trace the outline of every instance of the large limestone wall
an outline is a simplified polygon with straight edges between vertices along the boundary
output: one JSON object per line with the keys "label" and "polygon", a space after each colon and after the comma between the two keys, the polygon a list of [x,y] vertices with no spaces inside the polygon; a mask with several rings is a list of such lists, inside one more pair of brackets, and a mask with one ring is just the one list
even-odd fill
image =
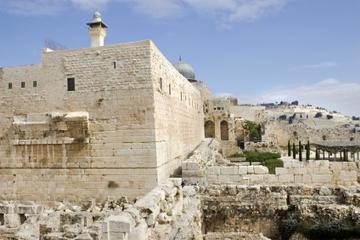
{"label": "large limestone wall", "polygon": [[155,90],[154,94],[156,147],[158,160],[157,165],[159,169],[158,173],[160,181],[164,180],[177,168],[181,166],[181,161],[199,145],[204,136],[204,124],[203,105],[199,90],[195,87],[176,70],[172,65],[161,53],[154,44],[151,44],[151,59],[152,81]]}
{"label": "large limestone wall", "polygon": [[[45,50],[42,55],[41,64],[14,68],[0,69],[0,149],[1,185],[0,196],[4,198],[53,200],[58,198],[85,199],[92,195],[97,198],[106,198],[108,193],[116,195],[138,196],[152,189],[158,182],[160,177],[165,178],[173,168],[166,166],[179,161],[182,156],[197,144],[202,135],[200,125],[202,118],[198,112],[199,94],[194,88],[177,74],[156,49],[150,41],[132,43],[95,48],[49,52]],[[35,116],[53,116],[55,112],[60,112],[61,116],[70,115],[74,112],[85,112],[90,117],[83,123],[89,127],[85,142],[66,142],[62,135],[66,130],[57,125],[51,141],[39,141],[42,137],[29,134],[15,133],[14,115],[27,120],[23,123],[43,131],[48,127],[34,120]],[[172,96],[161,94],[157,89],[154,95],[155,78],[164,77],[164,93],[168,82],[172,82]],[[72,92],[67,91],[67,80],[69,76],[75,78],[76,90]],[[181,87],[192,102],[180,102],[177,98]],[[24,144],[14,145],[14,140],[18,140]],[[8,90],[8,83],[12,83],[13,88]],[[37,87],[33,87],[33,81],[37,81]],[[25,88],[21,88],[21,82],[25,82]],[[155,109],[154,97],[158,107]],[[152,67],[160,68],[152,71]],[[162,171],[164,176],[159,176]]]}
{"label": "large limestone wall", "polygon": [[312,186],[332,185],[333,186],[341,185],[346,186],[358,185],[358,176],[360,176],[360,162],[332,162],[325,160],[313,160],[301,162],[296,160],[284,159],[284,167],[275,168],[275,174],[269,174],[268,168],[260,165],[255,165],[247,166],[242,163],[237,164],[228,162],[219,155],[215,142],[208,144],[203,144],[196,150],[192,156],[182,162],[182,173],[183,181],[187,184],[199,184],[204,186],[211,185],[233,184],[244,185],[263,185],[304,184]]}
{"label": "large limestone wall", "polygon": [[227,166],[223,165],[202,167],[199,163],[184,161],[182,170],[184,181],[188,183],[199,183],[203,185],[220,184],[231,184],[254,185],[260,184],[267,185],[298,184],[303,184],[315,186],[328,185],[345,185],[343,186],[357,185],[358,176],[360,172],[358,163],[352,162],[332,162],[319,160],[321,161],[310,161],[304,164],[296,162],[285,163],[284,168],[276,168],[276,173],[271,175],[266,167],[257,165],[253,166],[241,166],[237,165]]}

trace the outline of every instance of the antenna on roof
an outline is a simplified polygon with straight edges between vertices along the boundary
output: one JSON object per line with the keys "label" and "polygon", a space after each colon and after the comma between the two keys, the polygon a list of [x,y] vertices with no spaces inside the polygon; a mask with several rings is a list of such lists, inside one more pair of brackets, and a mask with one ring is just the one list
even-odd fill
{"label": "antenna on roof", "polygon": [[45,48],[48,48],[54,50],[63,50],[68,48],[63,45],[55,41],[50,39],[46,39],[44,43],[45,44]]}

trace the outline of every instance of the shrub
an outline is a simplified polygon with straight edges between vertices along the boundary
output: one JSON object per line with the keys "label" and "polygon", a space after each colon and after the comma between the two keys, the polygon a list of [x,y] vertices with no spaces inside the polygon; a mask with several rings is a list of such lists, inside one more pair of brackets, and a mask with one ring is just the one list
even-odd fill
{"label": "shrub", "polygon": [[317,114],[316,112],[315,118],[320,118],[324,115],[320,112],[318,112]]}
{"label": "shrub", "polygon": [[247,151],[245,152],[244,153],[247,161],[256,162],[261,162],[272,159],[276,159],[281,158],[281,155],[279,153],[265,152]]}
{"label": "shrub", "polygon": [[287,115],[281,115],[281,117],[280,115],[278,119],[281,120],[287,120]]}
{"label": "shrub", "polygon": [[244,154],[240,152],[241,153],[236,153],[228,157],[231,158],[236,158],[245,157],[245,155]]}
{"label": "shrub", "polygon": [[248,120],[244,122],[243,127],[246,131],[248,135],[249,140],[255,142],[261,141],[261,126],[255,122],[249,121]]}
{"label": "shrub", "polygon": [[268,160],[264,160],[266,161],[262,162],[263,163],[261,164],[269,169],[269,173],[271,174],[275,174],[275,168],[278,167],[283,167],[284,165],[283,161],[279,159],[272,159]]}
{"label": "shrub", "polygon": [[261,165],[265,166],[269,169],[269,173],[274,174],[275,174],[275,168],[278,167],[283,167],[283,161],[279,159],[282,156],[278,153],[266,152],[246,151],[248,152],[244,152],[245,158],[246,156],[246,161],[250,162],[259,162],[262,164]]}

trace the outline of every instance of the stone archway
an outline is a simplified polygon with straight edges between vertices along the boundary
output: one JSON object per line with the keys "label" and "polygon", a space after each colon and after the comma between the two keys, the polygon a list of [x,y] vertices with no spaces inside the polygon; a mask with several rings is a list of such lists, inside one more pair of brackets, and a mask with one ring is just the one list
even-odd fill
{"label": "stone archway", "polygon": [[215,125],[213,121],[208,120],[208,121],[205,122],[205,138],[215,138]]}
{"label": "stone archway", "polygon": [[223,120],[220,124],[221,132],[221,140],[227,141],[228,139],[229,141],[229,131],[228,122],[224,120],[224,122]]}

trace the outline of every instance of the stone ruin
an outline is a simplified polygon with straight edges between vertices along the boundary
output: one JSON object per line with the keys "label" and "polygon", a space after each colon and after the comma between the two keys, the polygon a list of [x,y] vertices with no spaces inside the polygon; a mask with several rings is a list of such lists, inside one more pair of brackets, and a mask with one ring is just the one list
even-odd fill
{"label": "stone ruin", "polygon": [[[264,166],[240,166],[227,161],[219,152],[219,143],[210,139],[201,144],[183,163],[182,178],[172,178],[152,190],[143,197],[131,199],[125,197],[109,199],[101,202],[93,200],[78,202],[44,202],[2,201],[0,207],[0,239],[9,240],[66,240],[70,239],[85,240],[115,240],[120,239],[135,240],[158,240],[167,239],[182,240],[195,239],[216,240],[227,239],[231,240],[248,239],[315,239],[317,233],[325,236],[332,234],[356,234],[360,225],[360,187],[356,181],[360,172],[357,163],[339,163],[333,166],[327,161],[308,162],[304,165],[289,160],[283,168],[277,168],[275,174],[270,174]],[[299,174],[304,174],[312,180],[304,183],[294,181]],[[215,171],[221,174],[215,179],[211,179]],[[294,179],[286,181],[291,175]],[[341,183],[332,180],[341,179]],[[344,174],[339,179],[338,174]],[[269,181],[271,175],[274,181]]]}
{"label": "stone ruin", "polygon": [[[336,116],[338,123],[328,119],[317,119],[320,127],[314,127],[304,114],[298,114],[305,109],[268,109],[262,106],[241,106],[234,97],[218,98],[211,94],[204,83],[195,79],[195,74],[191,66],[181,61],[173,66],[150,40],[104,46],[107,26],[99,13],[95,13],[93,20],[88,23],[91,40],[91,48],[55,51],[47,48],[42,51],[40,64],[0,69],[0,240],[7,240],[198,240],[281,239],[302,240],[335,237],[349,239],[360,236],[360,188],[359,183],[360,165],[359,161],[335,162],[326,160],[301,162],[283,157],[285,166],[276,168],[273,175],[265,166],[229,161],[229,157],[239,152],[241,146],[249,150],[279,152],[289,139],[299,141],[333,139],[359,140],[358,123],[350,122],[343,116]],[[256,143],[248,141],[243,124],[248,120],[261,127],[262,140]],[[281,120],[285,110],[292,122]],[[307,109],[306,116],[314,110]]]}

